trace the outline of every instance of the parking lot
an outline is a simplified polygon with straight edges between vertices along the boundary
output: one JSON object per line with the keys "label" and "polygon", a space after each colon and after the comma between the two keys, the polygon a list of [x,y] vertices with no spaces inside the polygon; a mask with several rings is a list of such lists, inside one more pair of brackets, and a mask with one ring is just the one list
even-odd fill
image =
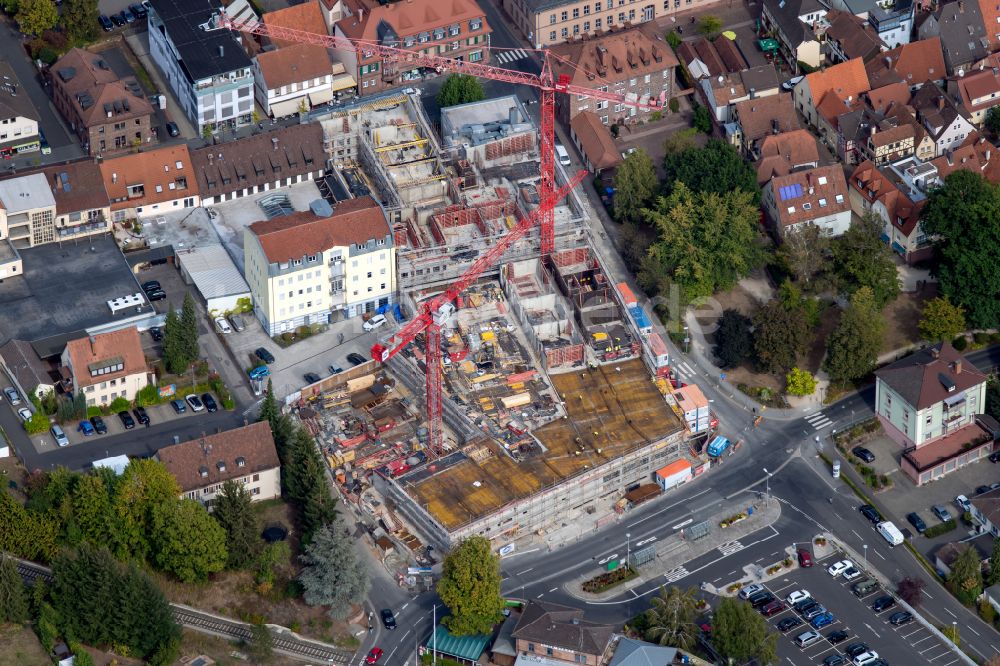
{"label": "parking lot", "polygon": [[[66,423],[64,429],[71,445],[94,441],[106,437],[124,433],[132,430],[138,434],[144,426],[139,422],[131,408],[129,412],[133,419],[133,427],[126,429],[122,419],[116,414],[111,414],[102,418],[107,430],[106,434],[92,434],[86,437],[79,427],[79,421],[75,424]],[[176,412],[169,402],[145,408],[150,421],[147,427],[172,421],[178,421],[196,416],[205,412],[194,412],[190,406],[186,406],[184,412],[180,413]],[[213,395],[213,399],[219,404],[218,398]],[[178,422],[178,426],[184,425]]]}
{"label": "parking lot", "polygon": [[[941,640],[915,618],[899,626],[893,626],[889,620],[892,615],[903,610],[898,603],[876,614],[871,607],[874,600],[891,593],[879,586],[859,598],[852,591],[852,586],[870,577],[863,570],[863,563],[854,563],[862,574],[850,582],[841,575],[834,577],[827,572],[827,566],[845,558],[838,552],[814,563],[814,567],[797,569],[763,586],[783,603],[791,592],[804,589],[833,616],[833,622],[818,631],[822,638],[803,648],[797,646],[795,638],[810,628],[807,620],[786,602],[785,609],[771,616],[768,622],[775,628],[784,618],[799,617],[801,623],[785,631],[778,642],[778,654],[782,661],[799,666],[840,663],[850,664],[847,651],[853,644],[864,643],[888,664],[901,665],[928,663],[937,666],[948,666],[959,662],[959,657]],[[832,643],[828,637],[838,631],[846,631],[847,637]],[[841,655],[843,662],[836,661],[835,655]]]}

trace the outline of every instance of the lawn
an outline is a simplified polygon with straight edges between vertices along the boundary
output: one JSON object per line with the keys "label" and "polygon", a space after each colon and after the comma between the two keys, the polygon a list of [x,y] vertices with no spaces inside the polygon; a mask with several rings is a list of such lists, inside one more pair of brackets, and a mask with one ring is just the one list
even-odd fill
{"label": "lawn", "polygon": [[908,347],[919,342],[920,338],[918,327],[924,303],[936,296],[936,290],[925,289],[921,291],[902,293],[897,299],[885,307],[882,312],[884,320],[886,324],[881,353],[885,353]]}
{"label": "lawn", "polygon": [[4,623],[0,625],[0,660],[8,664],[51,664],[51,661],[33,631],[29,628],[14,624]]}

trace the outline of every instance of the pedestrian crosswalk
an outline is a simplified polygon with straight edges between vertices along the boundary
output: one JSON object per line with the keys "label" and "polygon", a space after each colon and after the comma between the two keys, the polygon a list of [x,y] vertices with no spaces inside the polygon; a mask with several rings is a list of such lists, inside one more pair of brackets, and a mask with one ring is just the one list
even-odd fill
{"label": "pedestrian crosswalk", "polygon": [[507,64],[527,57],[528,53],[522,49],[514,49],[512,50],[506,50],[496,53],[496,57],[498,64]]}
{"label": "pedestrian crosswalk", "polygon": [[691,574],[685,567],[681,566],[666,573],[665,576],[667,582],[674,582],[681,579],[686,577]]}
{"label": "pedestrian crosswalk", "polygon": [[822,412],[817,412],[804,418],[815,430],[821,430],[833,424],[833,421]]}
{"label": "pedestrian crosswalk", "polygon": [[740,542],[735,540],[717,547],[724,557],[740,551],[746,547]]}
{"label": "pedestrian crosswalk", "polygon": [[687,362],[675,362],[672,367],[678,378],[692,378],[696,374],[693,368]]}

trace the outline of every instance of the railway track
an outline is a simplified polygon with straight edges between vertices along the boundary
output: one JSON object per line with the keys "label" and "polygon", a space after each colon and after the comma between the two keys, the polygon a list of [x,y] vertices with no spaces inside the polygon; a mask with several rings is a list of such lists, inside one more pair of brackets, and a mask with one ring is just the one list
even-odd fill
{"label": "railway track", "polygon": [[[342,665],[349,664],[353,656],[353,652],[325,644],[296,637],[287,629],[269,629],[273,638],[274,651],[305,661]],[[179,604],[171,604],[174,616],[178,624],[199,632],[215,635],[230,640],[247,641],[252,637],[251,625],[241,622],[224,618]],[[17,570],[25,582],[31,584],[39,579],[51,584],[53,578],[51,569],[31,562],[17,559]]]}

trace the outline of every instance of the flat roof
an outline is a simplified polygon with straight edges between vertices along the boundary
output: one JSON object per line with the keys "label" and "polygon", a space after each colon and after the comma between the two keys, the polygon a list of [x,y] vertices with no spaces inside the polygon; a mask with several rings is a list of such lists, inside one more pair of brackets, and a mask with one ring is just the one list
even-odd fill
{"label": "flat roof", "polygon": [[221,10],[222,4],[216,0],[151,0],[152,8],[165,25],[167,35],[179,54],[182,67],[193,82],[251,66],[251,61],[235,37],[235,33],[227,29],[203,30],[202,26]]}
{"label": "flat roof", "polygon": [[550,376],[553,388],[565,401],[568,418],[555,420],[532,433],[547,450],[518,462],[500,451],[478,464],[460,454],[451,456],[454,464],[441,464],[435,474],[415,474],[411,480],[404,476],[397,480],[407,493],[449,531],[496,511],[508,503],[525,498],[589,469],[606,463],[682,430],[683,425],[656,388],[641,360],[632,360]]}
{"label": "flat roof", "polygon": [[8,216],[32,209],[48,207],[55,207],[55,199],[44,174],[32,174],[30,175],[22,176],[0,180],[0,202],[7,212]]}
{"label": "flat roof", "polygon": [[137,308],[111,314],[106,301],[142,291],[113,237],[93,237],[72,242],[55,243],[19,250],[23,265],[23,275],[5,279],[0,290],[0,343],[14,338],[32,342],[40,339],[71,334],[76,337],[87,328],[129,318],[141,313],[153,313],[152,307],[147,303]]}
{"label": "flat roof", "polygon": [[198,290],[206,300],[214,298],[236,295],[250,294],[250,287],[221,243],[197,247],[175,253],[176,259],[190,276]]}
{"label": "flat roof", "polygon": [[502,97],[492,98],[448,107],[441,109],[441,135],[445,142],[456,141],[460,142],[462,128],[467,125],[483,125],[491,123],[508,123],[510,118],[510,111],[513,107],[518,109],[517,123],[524,123],[534,126],[533,122],[519,99],[514,94]]}

